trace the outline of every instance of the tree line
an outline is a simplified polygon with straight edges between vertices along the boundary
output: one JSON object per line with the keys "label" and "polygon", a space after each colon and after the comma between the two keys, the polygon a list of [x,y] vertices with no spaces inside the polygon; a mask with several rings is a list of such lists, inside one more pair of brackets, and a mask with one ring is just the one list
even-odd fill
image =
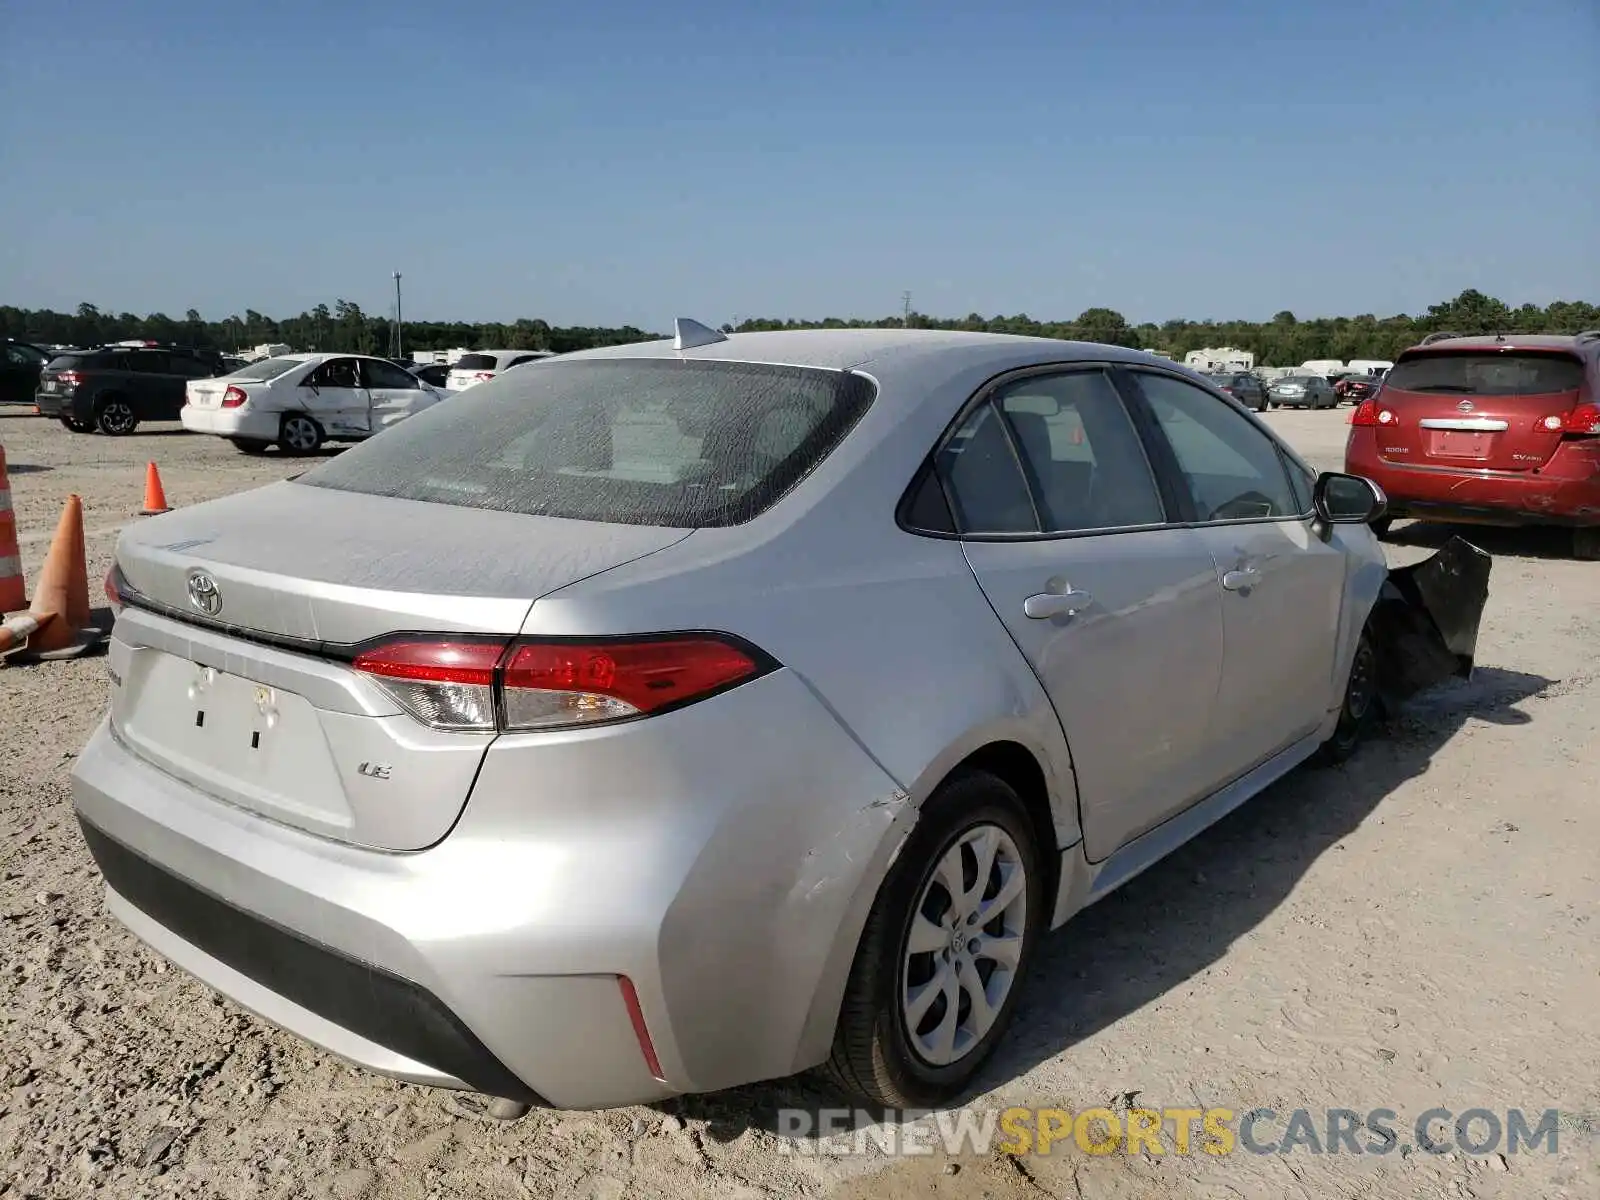
{"label": "tree line", "polygon": [[[1116,310],[1096,306],[1067,321],[1040,321],[1027,315],[938,318],[914,312],[882,318],[809,320],[752,318],[722,325],[724,332],[825,328],[913,328],[994,332],[1090,341],[1163,352],[1179,359],[1192,350],[1226,346],[1252,351],[1263,365],[1294,365],[1308,360],[1370,358],[1389,360],[1430,333],[1572,333],[1600,327],[1600,306],[1582,301],[1555,301],[1543,307],[1528,303],[1517,308],[1470,288],[1418,315],[1299,318],[1283,310],[1267,322],[1174,320],[1130,325]],[[163,314],[110,313],[83,302],[73,314],[0,305],[0,336],[51,344],[84,345],[140,338],[232,351],[269,343],[286,343],[297,349],[389,354],[393,348],[391,318],[367,314],[355,303],[341,299],[289,318],[273,318],[253,310],[211,321],[192,308],[180,319]],[[404,352],[457,348],[550,350],[558,353],[652,339],[663,335],[632,327],[553,326],[543,319],[521,318],[509,323],[404,321]]]}

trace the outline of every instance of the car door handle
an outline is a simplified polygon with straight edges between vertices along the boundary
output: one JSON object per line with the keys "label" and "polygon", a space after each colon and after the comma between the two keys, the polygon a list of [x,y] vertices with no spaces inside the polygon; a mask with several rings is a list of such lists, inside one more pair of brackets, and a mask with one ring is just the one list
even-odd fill
{"label": "car door handle", "polygon": [[1024,603],[1024,612],[1027,617],[1033,619],[1046,619],[1061,615],[1075,615],[1092,603],[1092,597],[1086,592],[1071,590],[1061,593],[1042,593],[1028,597]]}
{"label": "car door handle", "polygon": [[1247,590],[1257,584],[1260,579],[1260,571],[1254,567],[1248,566],[1225,572],[1222,577],[1222,585],[1226,590],[1235,591]]}

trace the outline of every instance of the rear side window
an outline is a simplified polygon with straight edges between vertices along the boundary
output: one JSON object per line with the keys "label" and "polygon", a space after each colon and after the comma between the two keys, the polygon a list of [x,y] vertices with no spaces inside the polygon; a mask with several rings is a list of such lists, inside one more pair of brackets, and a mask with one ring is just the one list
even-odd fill
{"label": "rear side window", "polygon": [[455,369],[462,370],[497,370],[498,362],[495,356],[486,354],[465,354],[455,363]]}
{"label": "rear side window", "polygon": [[840,371],[719,361],[580,360],[559,362],[537,372],[512,372],[465,391],[300,476],[301,484],[459,506],[605,522],[691,528],[738,524],[766,510],[835,448],[874,399],[875,385],[862,376]]}
{"label": "rear side window", "polygon": [[304,364],[304,360],[289,358],[268,358],[244,366],[233,373],[233,378],[244,380],[254,380],[263,381],[275,379],[291,370]]}
{"label": "rear side window", "polygon": [[1025,378],[1002,388],[995,397],[1010,427],[1036,503],[1044,532],[1061,533],[1161,524],[1166,518],[1159,492],[1136,431],[1119,397],[1103,371],[1085,371]]}
{"label": "rear side window", "polygon": [[1575,391],[1583,385],[1584,372],[1583,362],[1560,353],[1514,352],[1454,352],[1421,354],[1400,359],[1384,380],[1386,387],[1402,391],[1494,396],[1545,395]]}

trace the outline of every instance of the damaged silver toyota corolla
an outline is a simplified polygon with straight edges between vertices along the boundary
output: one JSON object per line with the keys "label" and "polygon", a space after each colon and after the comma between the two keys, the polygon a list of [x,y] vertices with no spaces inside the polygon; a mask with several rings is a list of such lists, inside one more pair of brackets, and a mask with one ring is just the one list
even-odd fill
{"label": "damaged silver toyota corolla", "polygon": [[242,1005],[350,1061],[411,1081],[502,1097],[499,1108],[616,1106],[824,1068],[836,1087],[874,1104],[928,1106],[959,1094],[1002,1036],[1039,938],[1309,758],[1348,755],[1380,704],[1471,669],[1490,563],[1462,542],[1420,567],[1390,573],[1369,527],[1384,498],[1359,477],[1315,474],[1260,421],[1189,371],[1116,347],[988,335],[880,330],[725,335],[682,321],[676,338],[530,363],[435,407],[295,479],[155,518],[123,533],[107,586],[119,613],[110,649],[111,708],[74,768],[75,804],[114,913],[155,949]]}

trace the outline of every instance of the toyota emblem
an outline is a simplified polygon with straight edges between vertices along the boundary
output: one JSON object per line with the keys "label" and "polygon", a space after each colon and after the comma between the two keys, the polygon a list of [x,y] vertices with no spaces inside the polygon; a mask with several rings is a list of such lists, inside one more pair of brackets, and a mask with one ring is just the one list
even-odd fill
{"label": "toyota emblem", "polygon": [[1474,404],[1469,400],[1463,399],[1456,406],[1458,411],[1464,413],[1469,413],[1474,411]]}
{"label": "toyota emblem", "polygon": [[187,582],[188,599],[193,607],[207,616],[217,616],[222,608],[222,598],[218,587],[214,579],[204,571],[197,570],[190,572]]}

